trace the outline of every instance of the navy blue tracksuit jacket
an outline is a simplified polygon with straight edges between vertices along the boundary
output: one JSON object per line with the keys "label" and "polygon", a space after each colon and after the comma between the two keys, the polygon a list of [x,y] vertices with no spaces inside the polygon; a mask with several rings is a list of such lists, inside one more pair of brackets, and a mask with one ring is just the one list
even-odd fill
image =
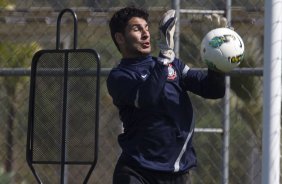
{"label": "navy blue tracksuit jacket", "polygon": [[225,92],[225,78],[224,74],[209,70],[206,73],[192,70],[178,59],[167,66],[158,63],[157,59],[150,56],[132,59],[122,59],[119,65],[111,70],[107,80],[107,85],[109,93],[112,97],[114,105],[118,108],[121,121],[123,122],[124,132],[117,138],[122,149],[122,153],[121,157],[130,164],[152,170],[167,172],[186,172],[191,168],[196,166],[196,156],[192,144],[192,140],[194,129],[194,118],[192,106],[187,91],[191,92],[206,98],[214,99],[223,97]]}

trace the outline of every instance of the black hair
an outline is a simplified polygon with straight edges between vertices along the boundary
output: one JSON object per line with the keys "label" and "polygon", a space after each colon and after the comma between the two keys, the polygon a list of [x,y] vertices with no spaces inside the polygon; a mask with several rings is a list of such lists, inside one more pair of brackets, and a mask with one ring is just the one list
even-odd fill
{"label": "black hair", "polygon": [[110,30],[112,39],[119,50],[119,47],[115,39],[115,34],[119,32],[120,33],[124,34],[126,26],[127,26],[129,20],[133,17],[137,17],[142,18],[146,21],[148,22],[148,19],[149,15],[147,11],[133,6],[130,6],[123,8],[114,13],[109,23]]}

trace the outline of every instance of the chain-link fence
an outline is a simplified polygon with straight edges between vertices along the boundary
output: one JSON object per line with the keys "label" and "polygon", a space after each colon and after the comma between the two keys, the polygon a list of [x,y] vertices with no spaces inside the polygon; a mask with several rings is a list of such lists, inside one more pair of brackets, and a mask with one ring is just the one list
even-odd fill
{"label": "chain-link fence", "polygon": [[[163,12],[172,7],[178,6],[180,15],[179,38],[179,57],[191,67],[202,68],[207,67],[201,62],[199,50],[203,33],[202,16],[216,11],[226,16],[226,12],[230,11],[232,16],[229,22],[242,37],[245,44],[245,52],[244,61],[241,66],[230,74],[230,81],[226,98],[222,100],[207,100],[191,95],[196,115],[196,131],[194,143],[198,158],[198,167],[192,170],[192,183],[207,184],[225,183],[236,184],[246,183],[255,184],[261,182],[262,128],[262,72],[261,68],[263,63],[263,34],[264,0],[233,0],[232,5],[228,10],[225,0],[184,0],[180,1],[166,0],[137,0],[133,1],[125,0],[79,0],[75,1],[59,0],[0,0],[0,124],[0,183],[30,184],[36,182],[26,162],[26,143],[29,94],[29,77],[31,61],[34,53],[41,49],[54,49],[56,40],[56,22],[59,11],[65,8],[71,8],[76,12],[78,19],[78,47],[95,49],[101,55],[102,73],[101,83],[99,143],[99,156],[97,165],[88,183],[102,184],[111,183],[113,169],[120,152],[117,142],[117,137],[122,128],[116,108],[112,104],[112,100],[107,91],[105,82],[109,69],[117,64],[121,57],[114,45],[109,34],[108,21],[114,11],[121,7],[131,4],[148,9],[150,16],[150,25],[153,49],[154,56],[157,52],[156,43],[158,22]],[[61,48],[72,48],[72,33],[73,28],[70,17],[66,16],[62,19],[61,38]],[[81,168],[70,168],[66,176],[68,183],[80,183],[82,177]],[[58,171],[48,170],[47,166],[41,173],[45,183],[57,183]],[[226,124],[229,120],[230,124]]]}

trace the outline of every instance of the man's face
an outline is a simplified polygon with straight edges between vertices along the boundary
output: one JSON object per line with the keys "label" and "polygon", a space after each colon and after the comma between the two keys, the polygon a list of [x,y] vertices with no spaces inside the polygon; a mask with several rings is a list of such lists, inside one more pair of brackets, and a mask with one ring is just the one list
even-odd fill
{"label": "man's face", "polygon": [[125,28],[125,32],[126,33],[118,35],[120,36],[119,40],[118,40],[121,52],[124,58],[131,58],[145,56],[149,55],[151,51],[150,39],[150,35],[147,22],[144,19],[136,17],[134,17],[129,20],[127,27]]}

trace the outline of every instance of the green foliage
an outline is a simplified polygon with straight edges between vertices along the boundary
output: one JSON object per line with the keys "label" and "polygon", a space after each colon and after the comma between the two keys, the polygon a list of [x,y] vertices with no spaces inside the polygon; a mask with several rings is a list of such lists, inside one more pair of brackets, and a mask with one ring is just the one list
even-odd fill
{"label": "green foliage", "polygon": [[[23,98],[20,98],[20,93],[22,89],[22,85],[26,84],[27,78],[23,77],[17,77],[8,76],[0,78],[0,83],[1,87],[6,94],[2,100],[2,104],[5,105],[5,111],[7,111],[2,119],[8,127],[5,133],[6,140],[3,141],[10,146],[5,148],[6,155],[5,162],[8,164],[5,164],[4,173],[10,173],[13,169],[13,164],[12,164],[14,148],[12,143],[14,138],[14,123],[18,120],[15,114],[17,108],[17,110],[22,108],[20,104],[22,104]],[[0,63],[2,67],[4,66],[13,68],[18,67],[25,67],[29,66],[31,62],[32,56],[39,48],[38,44],[34,43],[26,44],[2,42],[0,45]],[[7,174],[1,175],[0,179],[0,183],[9,183],[9,179],[14,175]],[[17,103],[14,102],[17,101]]]}
{"label": "green foliage", "polygon": [[[36,43],[25,44],[11,43],[4,42],[0,43],[0,54],[1,52],[0,59],[0,66],[3,67],[8,67],[12,68],[21,67],[28,67],[30,66],[33,54],[40,48],[38,44]],[[6,77],[2,77],[0,82],[1,82],[3,86],[5,86],[6,89],[8,94],[14,94],[18,82],[25,82],[22,80],[27,80],[24,78]]]}
{"label": "green foliage", "polygon": [[36,42],[25,44],[27,43],[15,43],[3,42],[1,43],[0,44],[0,51],[1,55],[0,58],[0,64],[5,66],[6,65],[9,67],[25,67],[29,65],[32,57],[35,52],[40,49],[40,47]]}
{"label": "green foliage", "polygon": [[10,10],[15,8],[15,6],[11,1],[7,0],[0,0],[0,10],[2,8]]}
{"label": "green foliage", "polygon": [[4,169],[2,168],[4,167],[0,167],[0,183],[3,184],[9,184],[12,178],[12,175],[14,174],[10,173],[5,173]]}
{"label": "green foliage", "polygon": [[9,4],[7,0],[0,0],[0,7],[5,7]]}

